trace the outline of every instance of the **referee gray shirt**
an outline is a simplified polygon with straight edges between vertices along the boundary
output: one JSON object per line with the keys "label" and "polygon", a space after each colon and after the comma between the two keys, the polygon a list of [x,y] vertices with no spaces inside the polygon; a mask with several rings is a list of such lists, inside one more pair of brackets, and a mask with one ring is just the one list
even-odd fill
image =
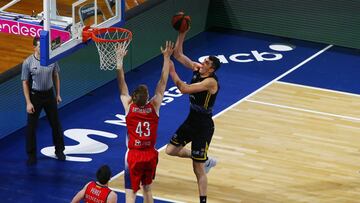
{"label": "referee gray shirt", "polygon": [[45,91],[51,89],[53,86],[53,72],[57,73],[61,70],[60,69],[57,62],[54,63],[47,66],[41,66],[39,61],[34,55],[30,55],[27,59],[25,59],[22,65],[22,71],[21,80],[30,80],[30,74],[32,78],[32,84],[30,84],[33,90],[41,91]]}

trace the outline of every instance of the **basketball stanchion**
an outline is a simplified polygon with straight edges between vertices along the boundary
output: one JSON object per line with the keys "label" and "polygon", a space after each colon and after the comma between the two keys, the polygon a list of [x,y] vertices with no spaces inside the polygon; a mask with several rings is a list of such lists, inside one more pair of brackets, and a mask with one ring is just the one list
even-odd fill
{"label": "basketball stanchion", "polygon": [[132,32],[124,28],[111,27],[107,28],[96,28],[84,27],[82,35],[84,43],[90,39],[92,39],[95,43],[99,53],[100,61],[100,70],[111,70],[116,69],[117,59],[117,53],[116,51],[119,46],[124,46],[126,50],[132,39]]}

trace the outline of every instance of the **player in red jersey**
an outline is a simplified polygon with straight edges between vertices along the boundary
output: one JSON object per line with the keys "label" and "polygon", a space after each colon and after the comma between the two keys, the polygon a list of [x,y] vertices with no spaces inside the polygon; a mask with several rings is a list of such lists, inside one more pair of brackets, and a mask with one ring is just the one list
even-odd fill
{"label": "player in red jersey", "polygon": [[117,67],[117,75],[121,101],[125,109],[127,129],[127,144],[128,150],[125,157],[125,180],[126,202],[135,202],[136,197],[136,193],[140,188],[140,184],[142,185],[144,202],[153,202],[153,199],[151,189],[151,184],[155,176],[155,172],[158,160],[158,153],[155,147],[156,141],[160,107],[162,102],[168,78],[170,66],[174,66],[170,58],[174,49],[174,42],[167,41],[164,48],[160,47],[164,60],[161,76],[156,88],[154,96],[149,101],[149,95],[147,85],[139,85],[130,96],[126,82],[125,82],[123,66],[123,58],[127,52],[124,47],[120,46],[118,50]]}
{"label": "player in red jersey", "polygon": [[109,182],[111,176],[111,172],[109,166],[105,165],[104,165],[98,169],[96,176],[97,177],[97,181],[92,181],[86,184],[74,197],[71,202],[72,203],[78,203],[82,200],[83,200],[87,203],[116,203],[117,201],[117,195],[115,192],[108,188],[108,180]]}

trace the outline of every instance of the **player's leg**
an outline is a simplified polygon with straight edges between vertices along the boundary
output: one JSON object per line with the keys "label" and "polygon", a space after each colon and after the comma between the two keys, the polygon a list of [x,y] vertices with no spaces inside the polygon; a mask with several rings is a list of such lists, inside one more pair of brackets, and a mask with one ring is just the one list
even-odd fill
{"label": "player's leg", "polygon": [[136,193],[131,189],[125,189],[126,199],[126,203],[135,203],[136,195]]}
{"label": "player's leg", "polygon": [[55,153],[59,160],[65,160],[66,158],[63,152],[65,148],[64,145],[64,141],[63,134],[60,121],[59,119],[57,106],[56,99],[52,91],[49,96],[49,97],[44,104],[44,109],[49,122],[52,129],[52,133],[53,143],[55,147]]}
{"label": "player's leg", "polygon": [[[211,142],[214,131],[214,123],[212,119],[210,118],[209,117],[206,123],[206,126],[204,126],[205,131],[203,131],[204,135],[204,139],[206,140],[208,144],[207,146],[208,148]],[[207,173],[209,172],[211,168],[215,167],[217,163],[217,160],[215,158],[208,156],[207,152],[206,151],[207,157],[207,159],[204,165],[205,167],[205,172]]]}
{"label": "player's leg", "polygon": [[125,156],[125,166],[124,177],[125,187],[126,203],[134,203],[136,199],[136,193],[139,188],[141,177],[137,175],[136,166],[136,154],[134,154],[134,152],[130,150],[131,151],[128,150]]}
{"label": "player's leg", "polygon": [[205,196],[207,196],[207,175],[205,171],[205,162],[207,159],[207,142],[203,147],[202,141],[198,139],[194,139],[191,146],[192,150],[191,152],[192,156],[193,164],[193,171],[196,177],[198,186],[199,195],[200,197]]}
{"label": "player's leg", "polygon": [[28,157],[27,163],[28,165],[32,165],[36,163],[36,136],[36,132],[39,116],[41,112],[42,108],[42,103],[41,98],[36,94],[38,93],[31,93],[30,96],[31,101],[34,107],[34,113],[29,114],[28,112],[27,117],[27,125],[26,146],[26,150]]}
{"label": "player's leg", "polygon": [[185,148],[181,145],[177,146],[171,143],[169,143],[166,148],[166,154],[167,154],[171,156],[177,156],[183,158],[190,158],[191,156],[191,151]]}
{"label": "player's leg", "polygon": [[149,159],[149,160],[147,164],[144,168],[144,175],[142,181],[143,187],[142,185],[143,190],[143,194],[144,202],[147,203],[152,203],[154,202],[151,188],[152,181],[155,179],[156,172],[156,168],[158,163],[158,151],[154,149],[154,150],[148,152],[147,155]]}
{"label": "player's leg", "polygon": [[154,202],[151,188],[151,184],[149,185],[145,185],[141,188],[143,188],[143,193],[144,203],[152,203]]}
{"label": "player's leg", "polygon": [[184,158],[190,158],[191,156],[191,151],[183,147],[188,143],[191,142],[191,135],[193,135],[195,131],[193,127],[191,125],[191,120],[189,115],[188,117],[184,122],[177,130],[176,132],[171,139],[169,144],[167,146],[165,151],[168,155],[172,156],[176,156]]}
{"label": "player's leg", "polygon": [[195,160],[193,160],[193,170],[196,176],[197,180],[199,194],[200,198],[202,196],[207,196],[207,176],[205,171],[204,162],[200,162]]}
{"label": "player's leg", "polygon": [[191,147],[191,154],[193,161],[193,170],[195,174],[197,179],[198,187],[200,202],[206,202],[207,194],[207,175],[205,169],[205,163],[208,159],[207,152],[208,152],[208,148],[210,144],[212,136],[214,132],[214,126],[213,122],[211,118],[207,118],[207,119],[204,118],[198,126],[199,131],[197,133],[193,138],[192,144]]}

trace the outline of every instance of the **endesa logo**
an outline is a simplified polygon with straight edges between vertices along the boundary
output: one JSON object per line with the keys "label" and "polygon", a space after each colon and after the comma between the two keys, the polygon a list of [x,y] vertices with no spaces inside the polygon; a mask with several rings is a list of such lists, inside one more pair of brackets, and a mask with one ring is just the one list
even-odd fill
{"label": "endesa logo", "polygon": [[0,32],[6,32],[4,33],[14,34],[18,35],[35,37],[40,35],[40,30],[41,32],[42,27],[28,24],[23,23],[14,21],[2,20],[0,20]]}
{"label": "endesa logo", "polygon": [[[226,64],[232,61],[232,62],[247,63],[257,61],[257,62],[270,61],[274,61],[282,59],[283,55],[277,52],[284,52],[291,51],[295,49],[295,46],[286,44],[272,44],[268,47],[273,51],[277,51],[275,52],[262,51],[260,52],[257,50],[251,50],[250,52],[246,53],[236,53],[229,55],[231,56],[223,55],[217,55],[218,59],[219,58],[220,62]],[[206,57],[209,57],[207,56],[203,56],[198,59],[199,62],[203,62]]]}
{"label": "endesa logo", "polygon": [[[1,32],[18,35],[35,37],[36,36],[40,36],[40,32],[43,28],[43,26],[41,25],[27,23],[21,22],[5,19],[0,19],[0,32]],[[65,30],[55,29],[51,28],[51,40],[53,40],[56,38],[60,37],[62,43],[70,39],[70,32],[69,32]]]}

